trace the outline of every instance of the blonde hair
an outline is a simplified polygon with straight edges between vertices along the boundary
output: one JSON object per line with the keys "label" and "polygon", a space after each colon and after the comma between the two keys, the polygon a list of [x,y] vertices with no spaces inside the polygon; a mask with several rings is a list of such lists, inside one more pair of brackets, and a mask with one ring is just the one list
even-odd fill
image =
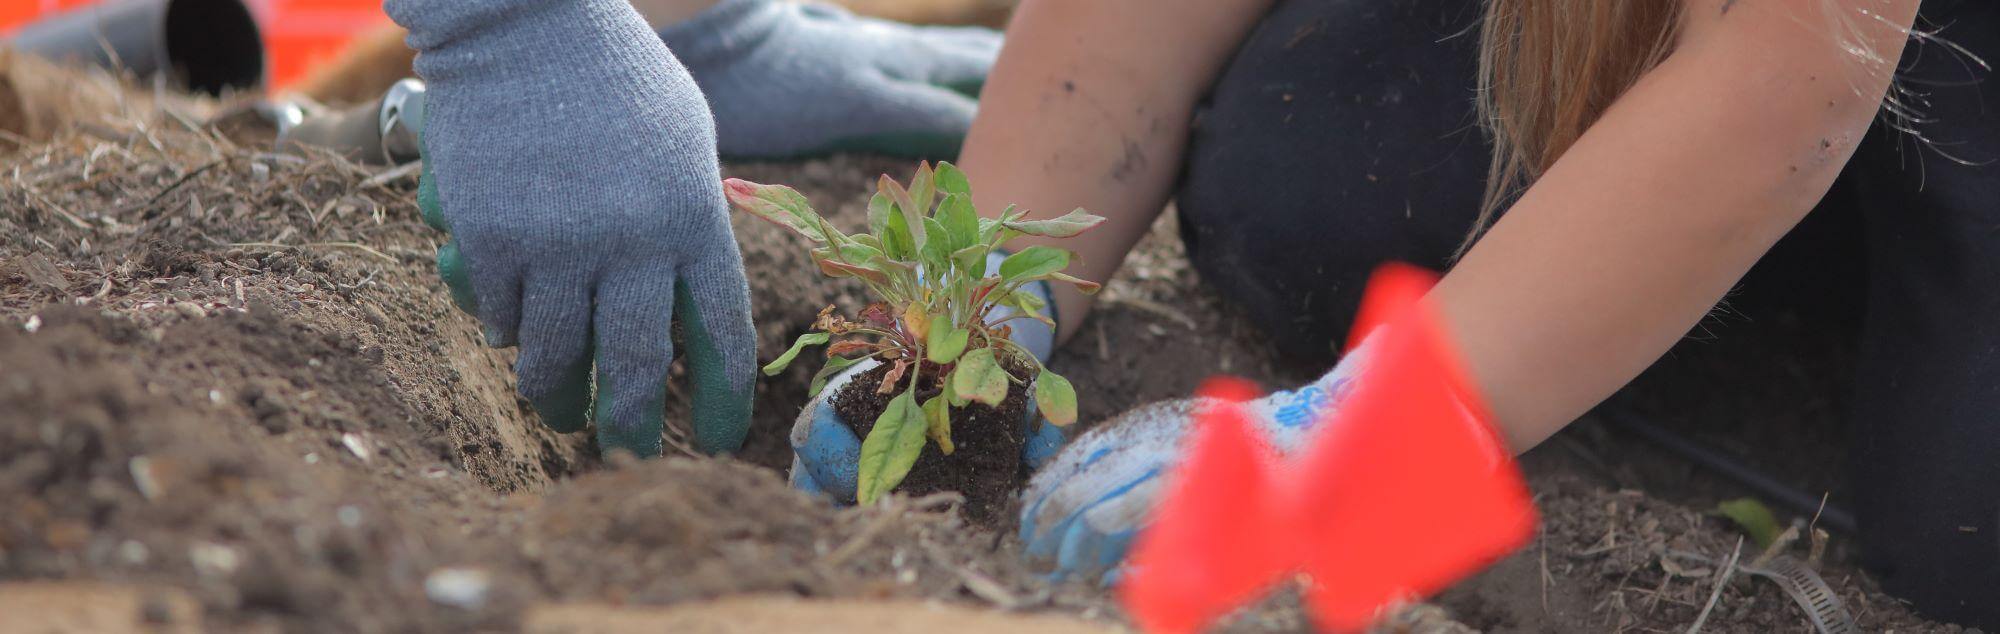
{"label": "blonde hair", "polygon": [[1477,112],[1492,143],[1492,155],[1482,208],[1472,230],[1458,250],[1462,255],[1509,197],[1541,176],[1623,93],[1668,55],[1679,30],[1682,2],[1662,0],[1489,0],[1481,34]]}
{"label": "blonde hair", "polygon": [[[1509,199],[1539,178],[1617,99],[1670,54],[1679,35],[1686,3],[1681,0],[1488,0],[1481,33],[1477,111],[1493,149],[1482,209],[1455,257],[1463,255]],[[1890,80],[1887,95],[1878,95],[1884,125],[1913,138],[1922,147],[1958,164],[1976,164],[1946,152],[1918,129],[1928,121],[1919,110],[1925,99],[1893,81],[1902,37],[1937,46],[1974,68],[1990,72],[1992,66],[1973,52],[1914,26],[1902,26],[1868,10],[1847,10],[1836,0],[1818,0],[1822,24],[1807,26],[1826,30],[1831,45],[1851,58],[1859,72]],[[1854,84],[1857,97],[1873,91]],[[1737,0],[1724,0],[1722,10],[1726,13]]]}

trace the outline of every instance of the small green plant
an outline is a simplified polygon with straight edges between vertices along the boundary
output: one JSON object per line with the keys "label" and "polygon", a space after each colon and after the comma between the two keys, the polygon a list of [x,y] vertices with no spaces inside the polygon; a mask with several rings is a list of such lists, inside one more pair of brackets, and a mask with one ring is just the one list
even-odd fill
{"label": "small green plant", "polygon": [[[1079,209],[1059,217],[1036,220],[1011,206],[998,218],[981,218],[974,208],[966,175],[942,161],[935,169],[922,163],[906,188],[884,174],[867,209],[868,232],[850,236],[834,228],[793,188],[728,179],[725,190],[733,206],[812,240],[812,258],[827,277],[860,279],[876,299],[854,321],[835,314],[832,305],[822,311],[811,330],[763,370],[768,376],[784,370],[806,347],[826,344],[828,359],[809,387],[815,396],[835,374],[871,357],[889,365],[877,392],[892,397],[863,442],[858,469],[858,501],[867,505],[902,482],[930,438],[946,456],[954,450],[951,438],[952,411],[975,402],[998,408],[1013,385],[1031,380],[1039,411],[1054,425],[1068,425],[1077,418],[1077,399],[1071,383],[1048,369],[1008,337],[1013,319],[1047,321],[1042,300],[1022,287],[1038,280],[1067,282],[1090,294],[1100,285],[1064,274],[1072,256],[1064,249],[1034,245],[1007,255],[994,275],[987,275],[988,255],[1014,238],[1027,235],[1067,239],[1095,227],[1104,219]],[[927,378],[939,394],[918,404],[919,388]],[[1011,306],[1015,314],[989,322],[996,306]],[[1017,368],[1032,372],[1031,378],[1013,375]]]}

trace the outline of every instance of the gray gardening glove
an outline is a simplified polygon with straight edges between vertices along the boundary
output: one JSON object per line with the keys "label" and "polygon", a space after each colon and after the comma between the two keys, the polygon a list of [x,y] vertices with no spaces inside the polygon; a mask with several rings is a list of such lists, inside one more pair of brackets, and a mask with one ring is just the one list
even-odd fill
{"label": "gray gardening glove", "polygon": [[596,367],[594,418],[603,450],[628,449],[642,456],[660,455],[666,382],[673,354],[672,321],[678,315],[687,348],[697,446],[710,453],[738,449],[747,429],[756,361],[747,286],[722,195],[713,124],[696,84],[625,0],[386,0],[387,13],[410,31],[409,44],[420,52],[415,68],[429,86],[421,133],[426,164],[418,199],[428,222],[452,235],[438,255],[438,266],[460,308],[479,316],[491,346],[519,345],[519,389],[554,430],[577,431],[592,417],[592,367]]}
{"label": "gray gardening glove", "polygon": [[718,126],[721,154],[734,158],[788,158],[842,151],[862,151],[900,156],[948,159],[955,156],[976,111],[975,96],[1003,42],[999,32],[977,27],[921,27],[855,16],[838,7],[771,0],[723,0],[697,16],[661,29],[659,35],[687,67],[711,101]]}

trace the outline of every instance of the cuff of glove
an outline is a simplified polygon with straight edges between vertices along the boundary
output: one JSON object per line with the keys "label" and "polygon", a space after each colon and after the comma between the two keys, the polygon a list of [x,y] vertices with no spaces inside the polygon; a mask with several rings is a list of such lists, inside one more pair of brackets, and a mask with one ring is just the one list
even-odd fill
{"label": "cuff of glove", "polygon": [[[1052,353],[1055,341],[1055,328],[1044,322],[1033,319],[1017,319],[1007,323],[1012,330],[1011,340],[1020,345],[1034,355],[1037,360],[1046,361]],[[1022,286],[1023,290],[1032,294],[1043,302],[1045,317],[1060,324],[1052,299],[1048,282],[1037,280]],[[996,248],[987,255],[987,275],[996,275],[1001,264],[1011,253]],[[1017,314],[1013,308],[1003,305],[995,308],[992,314],[994,319],[1002,319]]]}
{"label": "cuff of glove", "polygon": [[723,0],[687,19],[658,28],[657,33],[670,50],[683,64],[691,67],[710,66],[721,63],[759,45],[773,33],[781,20],[784,7],[771,0]]}

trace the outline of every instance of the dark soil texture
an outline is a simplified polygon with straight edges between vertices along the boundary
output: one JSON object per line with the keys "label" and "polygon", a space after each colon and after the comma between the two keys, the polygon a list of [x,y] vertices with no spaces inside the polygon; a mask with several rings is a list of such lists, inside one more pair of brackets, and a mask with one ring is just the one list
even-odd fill
{"label": "dark soil texture", "polygon": [[[552,434],[514,394],[511,351],[484,348],[474,320],[454,309],[431,264],[441,236],[423,226],[413,205],[414,171],[365,169],[330,156],[284,156],[232,141],[200,123],[221,105],[177,99],[86,74],[22,79],[7,67],[14,85],[63,86],[67,108],[37,109],[32,127],[0,140],[0,606],[37,605],[48,596],[94,598],[104,585],[133,593],[87,605],[180,631],[519,631],[560,612],[606,628],[650,608],[756,595],[867,602],[934,601],[1003,618],[1021,610],[1089,625],[1126,624],[1110,591],[1048,581],[1025,565],[1007,513],[995,529],[968,523],[949,497],[895,495],[870,508],[840,508],[786,489],[787,434],[815,368],[803,363],[760,383],[750,443],[736,457],[698,457],[685,449],[685,387],[670,382],[668,457],[648,461],[600,460],[588,434]],[[1393,632],[1686,631],[1716,588],[1716,565],[1730,556],[1741,533],[1706,509],[1741,491],[1587,419],[1523,459],[1545,523],[1538,542],[1433,601],[1400,614]],[[1214,373],[1291,386],[1314,369],[1281,368],[1261,339],[1194,277],[1168,220],[1161,222],[1105,290],[1095,315],[1049,364],[1077,385],[1083,426],[1144,402],[1187,395]],[[856,311],[867,299],[855,283],[823,280],[791,236],[758,220],[734,219],[750,278],[762,356],[773,358],[829,304]],[[804,163],[729,165],[729,175],[796,186],[846,229],[860,226],[875,175],[908,173],[902,161],[836,156]],[[1827,408],[1779,363],[1728,380],[1785,380],[1800,390],[1692,388],[1715,430],[1818,423]],[[1867,631],[1954,632],[1956,627],[1924,621],[1876,590],[1835,533],[1820,571]],[[1806,631],[1803,612],[1773,584],[1740,573],[1720,589],[1705,632]],[[1838,455],[1814,434],[1766,431],[1733,448],[1758,465],[1824,464]],[[1289,592],[1231,619],[1225,631],[1300,631],[1308,622]],[[1837,487],[1806,469],[1798,487]],[[1804,539],[1787,552],[1806,558]]]}
{"label": "dark soil texture", "polygon": [[[983,526],[999,527],[1015,516],[1017,493],[1027,476],[1020,460],[1026,437],[1022,422],[1027,414],[1027,387],[1011,384],[1007,397],[997,409],[978,402],[951,410],[953,453],[946,456],[936,443],[928,441],[907,476],[895,491],[915,497],[940,492],[954,492],[965,496],[964,510],[972,521]],[[878,392],[881,382],[892,366],[885,364],[854,378],[832,397],[831,404],[858,436],[865,439],[891,398]],[[924,386],[916,396],[920,403],[936,396],[943,388],[919,377]],[[926,361],[924,371],[940,370]]]}

